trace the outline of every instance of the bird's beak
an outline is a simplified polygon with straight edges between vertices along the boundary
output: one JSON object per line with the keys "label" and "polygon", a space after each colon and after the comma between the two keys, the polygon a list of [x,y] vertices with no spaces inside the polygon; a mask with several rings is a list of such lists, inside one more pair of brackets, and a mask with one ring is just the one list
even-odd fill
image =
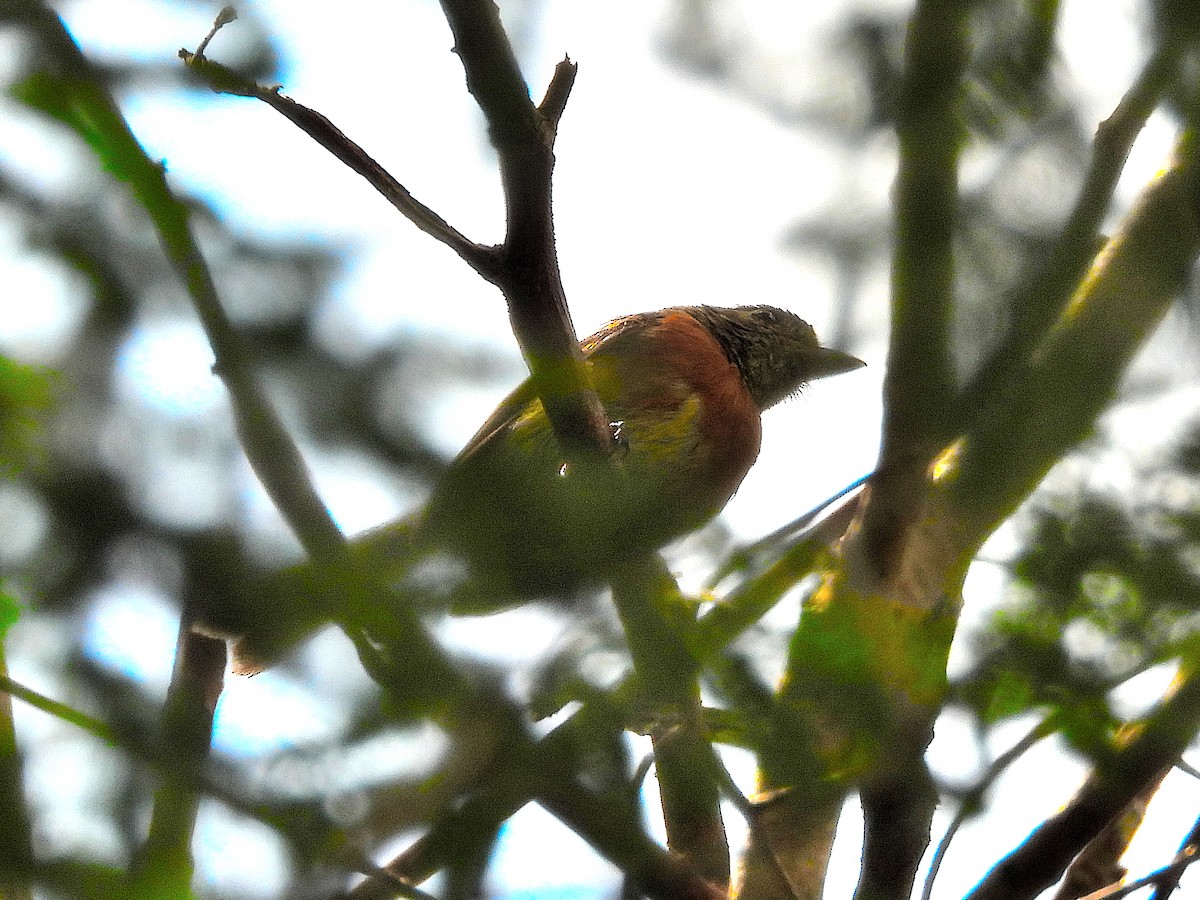
{"label": "bird's beak", "polygon": [[812,355],[808,363],[808,369],[807,378],[811,380],[845,373],[866,366],[865,362],[854,356],[831,348],[819,347]]}

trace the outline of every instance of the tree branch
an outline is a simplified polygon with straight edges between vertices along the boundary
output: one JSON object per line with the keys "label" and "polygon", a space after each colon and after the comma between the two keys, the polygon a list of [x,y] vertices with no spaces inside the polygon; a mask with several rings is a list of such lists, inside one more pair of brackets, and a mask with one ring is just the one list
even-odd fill
{"label": "tree branch", "polygon": [[[819,555],[840,538],[857,508],[858,497],[853,497],[815,526],[803,541],[797,543],[775,564],[702,616],[687,641],[688,649],[702,667],[709,663],[775,605],[810,569]],[[442,867],[461,835],[476,827],[479,820],[490,817],[499,824],[531,799],[531,793],[511,784],[511,780],[495,773],[483,778],[479,795],[448,816],[442,819],[405,851],[386,863],[387,871],[409,883],[419,883]],[[595,715],[594,704],[586,701],[581,709],[546,735],[538,744],[539,758],[552,758],[587,737],[588,721]],[[385,883],[372,878],[348,894],[352,900],[381,900],[394,895]],[[629,677],[613,690],[611,703],[621,708],[634,702],[635,683]],[[813,828],[819,827],[825,815],[832,815],[834,823],[841,800],[811,816]],[[758,814],[754,834],[770,832],[775,816]],[[779,863],[773,855],[766,868],[778,879]],[[828,841],[832,841],[832,824],[828,830]]]}
{"label": "tree branch", "polygon": [[684,599],[661,559],[654,555],[628,565],[613,581],[613,597],[634,663],[636,680],[652,724],[651,737],[669,848],[712,882],[727,886],[730,878],[729,846],[720,809],[719,762],[706,736],[702,716],[698,666],[679,634],[695,627],[695,606]]}
{"label": "tree branch", "polygon": [[950,330],[954,309],[954,239],[958,217],[958,159],[963,127],[959,114],[962,75],[968,59],[967,6],[956,0],[919,0],[909,23],[905,70],[895,121],[901,159],[896,183],[895,240],[892,274],[891,332],[884,392],[883,444],[863,520],[863,545],[879,579],[892,577],[925,493],[927,465],[946,439],[954,377],[950,348]]}
{"label": "tree branch", "polygon": [[556,135],[558,124],[563,113],[578,70],[577,65],[571,61],[569,57],[565,57],[556,67],[544,97],[537,110],[541,117],[545,127],[549,129],[551,143]]}
{"label": "tree branch", "polygon": [[[368,624],[387,640],[371,641],[354,628],[364,663],[399,703],[410,706],[439,702],[463,716],[496,717],[499,704],[473,687],[434,643],[410,607],[382,609],[376,600],[385,588],[355,572],[344,539],[312,485],[300,453],[257,385],[250,351],[227,318],[206,265],[191,233],[188,208],[169,191],[162,169],[147,159],[116,105],[56,16],[44,9],[40,23],[64,64],[65,74],[35,85],[43,106],[83,132],[108,169],[129,185],[150,216],[168,259],[182,278],[217,358],[215,369],[228,388],[242,444],[255,472],[317,566],[337,571],[346,618],[353,625]],[[182,635],[191,622],[185,614],[181,632],[182,654],[177,666],[177,698],[186,714],[167,713],[172,726],[184,727],[202,720],[193,714],[200,700],[215,705],[216,655],[208,638]],[[177,849],[179,828],[168,828]],[[186,744],[194,750],[200,739],[194,735]],[[195,684],[182,679],[198,676]]]}
{"label": "tree branch", "polygon": [[[11,697],[3,685],[7,680],[4,640],[9,622],[0,621],[0,846],[5,847],[5,859],[0,865],[0,896],[14,900],[31,900],[30,878],[34,861],[30,822],[24,793],[21,758],[15,735]],[[7,598],[0,596],[0,618],[5,613],[3,606]]]}
{"label": "tree branch", "polygon": [[1170,895],[1176,890],[1183,873],[1187,867],[1197,860],[1200,847],[1200,819],[1198,819],[1182,842],[1173,862],[1157,873],[1153,880],[1156,885],[1156,891],[1148,900],[1169,900]]}
{"label": "tree branch", "polygon": [[194,54],[182,49],[178,54],[187,67],[201,77],[216,92],[259,99],[280,113],[347,166],[361,176],[400,212],[421,230],[448,246],[485,278],[492,281],[500,259],[496,248],[476,243],[468,239],[433,210],[419,201],[359,145],[349,138],[324,115],[281,94],[278,86],[263,87],[230,69],[203,56],[202,44]]}
{"label": "tree branch", "polygon": [[[531,747],[512,746],[518,755],[508,767],[497,767],[481,779],[478,789],[457,806],[449,808],[413,845],[385,865],[388,878],[370,877],[345,894],[346,900],[385,900],[396,895],[395,881],[417,885],[452,860],[463,840],[496,827],[531,799],[537,801],[630,877],[650,896],[670,900],[683,897],[701,900],[724,900],[726,893],[695,873],[693,868],[653,843],[623,804],[582,786],[573,776],[573,761],[578,745],[590,746],[597,726],[596,710],[586,707]],[[625,785],[616,786],[619,794]]]}
{"label": "tree branch", "polygon": [[860,793],[864,816],[864,836],[860,878],[854,894],[855,900],[883,900],[910,896],[920,862],[929,843],[932,817],[937,805],[937,793],[923,756],[932,736],[934,711],[928,708],[909,709],[906,720],[897,730],[900,739],[889,742],[886,760],[872,770],[861,786]]}
{"label": "tree branch", "polygon": [[1200,177],[1195,134],[1188,130],[1179,141],[1172,167],[1149,185],[1118,233],[1112,238],[1053,329],[1046,336],[1023,376],[963,439],[961,459],[954,477],[947,479],[947,493],[971,524],[960,531],[962,541],[981,540],[1039,483],[1054,462],[1089,433],[1116,390],[1129,363],[1185,285],[1200,248]]}
{"label": "tree branch", "polygon": [[592,792],[575,789],[565,791],[557,783],[551,791],[539,791],[537,798],[540,803],[631,878],[637,887],[648,896],[657,900],[728,900],[727,890],[702,878],[689,863],[664,850],[656,844],[640,829],[630,829],[623,821],[614,821],[604,815],[604,807],[593,799]]}
{"label": "tree branch", "polygon": [[591,385],[571,320],[556,256],[551,199],[554,136],[574,77],[574,64],[568,60],[559,64],[543,105],[547,116],[533,104],[493,0],[440,0],[466,74],[467,85],[487,120],[489,136],[498,154],[507,215],[507,233],[502,249],[503,264],[495,279],[508,303],[511,324],[531,372],[532,379],[567,461],[591,467],[606,464],[612,441],[607,417]]}
{"label": "tree branch", "polygon": [[1053,900],[1075,900],[1103,890],[1123,880],[1128,871],[1119,863],[1143,822],[1150,802],[1170,770],[1164,769],[1143,787],[1131,801],[1084,848],[1068,867]]}
{"label": "tree branch", "polygon": [[[226,642],[193,633],[191,617],[185,612],[181,619],[173,674],[162,714],[160,739],[166,758],[172,759],[172,766],[188,772],[198,773],[209,755],[216,706],[222,690],[227,653]],[[199,799],[195,784],[169,776],[163,779],[155,792],[148,835],[133,865],[133,896],[150,898],[168,895],[182,896],[188,892],[193,872],[191,845]]]}
{"label": "tree branch", "polygon": [[[593,470],[606,463],[612,442],[607,417],[593,390],[570,316],[558,267],[554,241],[551,201],[554,138],[573,83],[577,67],[569,59],[558,63],[542,105],[534,107],[494,4],[488,0],[447,0],[442,4],[467,76],[468,87],[488,121],[489,134],[499,156],[508,220],[506,240],[500,247],[483,246],[467,239],[433,210],[416,200],[403,186],[321,114],[280,94],[276,88],[264,88],[197,53],[181,50],[179,56],[218,92],[254,97],[268,103],[369,182],[420,229],[446,244],[487,280],[500,288],[508,304],[512,327],[558,442],[567,460]],[[214,31],[231,18],[219,15]]]}
{"label": "tree branch", "polygon": [[1200,677],[1190,673],[1179,682],[1174,693],[1154,711],[1136,736],[1123,748],[1100,763],[1066,808],[1035,830],[1023,844],[999,862],[968,896],[968,900],[1019,900],[1036,897],[1060,878],[1072,859],[1152,781],[1172,766],[1200,730]]}
{"label": "tree branch", "polygon": [[1109,117],[1098,126],[1093,144],[1091,162],[1073,208],[1050,253],[1036,272],[1030,273],[1011,304],[1011,321],[1003,341],[996,347],[962,391],[960,427],[970,428],[1007,384],[1028,364],[1031,353],[1060,314],[1096,256],[1100,229],[1131,148],[1170,83],[1178,63],[1178,46],[1170,41],[1159,47]]}
{"label": "tree branch", "polygon": [[953,839],[970,814],[977,809],[996,780],[1014,763],[1040,741],[1053,732],[1052,717],[1048,717],[1035,726],[1011,748],[998,756],[988,767],[983,775],[962,799],[956,812],[934,852],[922,891],[920,900],[930,900],[935,880]]}

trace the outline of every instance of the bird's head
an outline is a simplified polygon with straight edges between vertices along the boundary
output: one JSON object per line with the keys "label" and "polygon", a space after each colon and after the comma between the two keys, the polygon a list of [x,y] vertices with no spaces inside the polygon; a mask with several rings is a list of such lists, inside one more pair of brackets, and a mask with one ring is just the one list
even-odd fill
{"label": "bird's head", "polygon": [[687,312],[708,329],[722,347],[732,363],[736,365],[751,396],[760,410],[764,410],[793,394],[809,381],[854,370],[865,365],[863,361],[847,353],[821,346],[812,327],[793,313],[766,304],[729,308],[703,306],[687,307]]}

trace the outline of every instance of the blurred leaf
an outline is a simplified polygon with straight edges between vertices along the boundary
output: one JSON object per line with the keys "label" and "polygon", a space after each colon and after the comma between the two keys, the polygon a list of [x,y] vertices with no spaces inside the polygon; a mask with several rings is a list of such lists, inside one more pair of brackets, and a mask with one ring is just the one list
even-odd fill
{"label": "blurred leaf", "polygon": [[27,465],[42,460],[45,452],[40,443],[44,418],[52,408],[55,373],[40,367],[22,364],[0,355],[0,475],[14,475]]}
{"label": "blurred leaf", "polygon": [[1178,488],[1154,493],[1160,502],[1133,507],[1113,493],[1083,490],[1072,496],[1061,494],[1031,510],[1034,519],[1026,544],[1011,565],[1011,601],[994,614],[985,632],[977,639],[980,663],[954,688],[986,724],[1036,709],[1051,709],[1057,726],[1074,747],[1093,756],[1107,747],[1120,723],[1109,705],[1108,693],[1126,680],[1154,664],[1186,656],[1200,638],[1200,531],[1177,479],[1195,475],[1189,467],[1198,435],[1194,428],[1182,440],[1182,449],[1141,476],[1148,485],[1159,479]]}
{"label": "blurred leaf", "polygon": [[18,620],[20,616],[20,606],[16,599],[4,591],[0,589],[0,641],[4,640],[8,631]]}

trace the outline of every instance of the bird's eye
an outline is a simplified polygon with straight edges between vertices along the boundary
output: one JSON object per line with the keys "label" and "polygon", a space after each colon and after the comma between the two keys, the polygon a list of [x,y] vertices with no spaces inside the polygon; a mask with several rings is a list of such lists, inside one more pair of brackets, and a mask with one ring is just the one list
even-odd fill
{"label": "bird's eye", "polygon": [[774,324],[775,320],[775,315],[771,310],[757,310],[752,314],[752,318],[759,322],[766,324]]}

